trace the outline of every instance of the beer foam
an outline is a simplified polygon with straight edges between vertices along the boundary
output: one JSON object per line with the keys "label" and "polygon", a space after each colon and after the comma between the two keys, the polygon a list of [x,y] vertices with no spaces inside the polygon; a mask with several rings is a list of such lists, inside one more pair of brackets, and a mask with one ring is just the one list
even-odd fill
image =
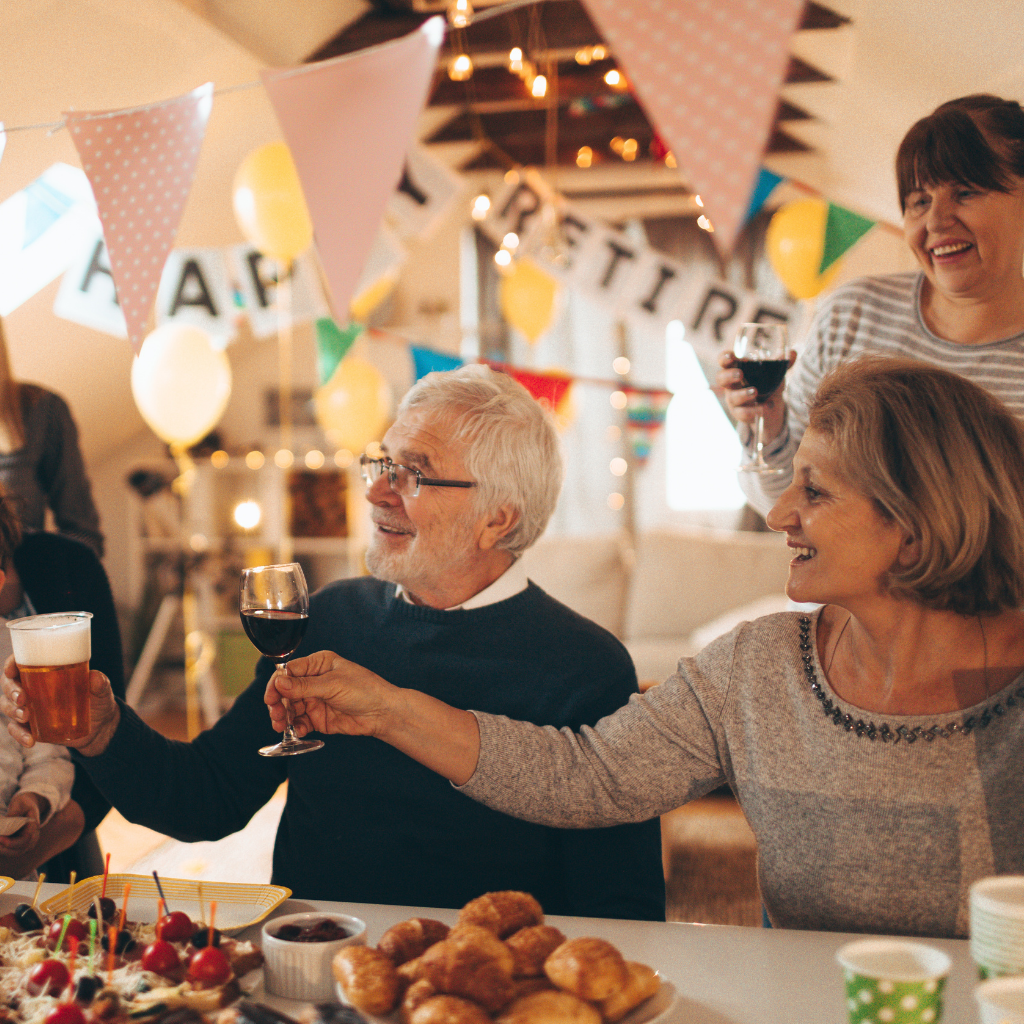
{"label": "beer foam", "polygon": [[85,618],[67,614],[54,614],[13,620],[8,623],[15,659],[19,665],[32,666],[55,666],[75,664],[89,660],[91,655],[91,617]]}

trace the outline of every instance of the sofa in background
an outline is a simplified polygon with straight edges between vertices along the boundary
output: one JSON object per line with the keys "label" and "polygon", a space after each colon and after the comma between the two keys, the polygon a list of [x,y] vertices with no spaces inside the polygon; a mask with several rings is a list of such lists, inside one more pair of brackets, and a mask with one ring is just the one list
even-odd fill
{"label": "sofa in background", "polygon": [[791,607],[784,592],[791,556],[783,535],[693,528],[652,530],[639,535],[633,548],[623,535],[566,536],[544,535],[523,557],[528,576],[557,599],[607,628],[622,640],[632,656],[642,685],[662,681],[674,672],[679,658],[692,654],[741,621]]}

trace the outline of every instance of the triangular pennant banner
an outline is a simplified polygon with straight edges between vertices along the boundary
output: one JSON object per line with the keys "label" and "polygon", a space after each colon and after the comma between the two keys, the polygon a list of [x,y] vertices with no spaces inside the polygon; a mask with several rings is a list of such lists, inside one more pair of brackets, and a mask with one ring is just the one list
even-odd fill
{"label": "triangular pennant banner", "polygon": [[443,20],[432,17],[412,33],[393,42],[303,67],[264,71],[262,78],[294,160],[314,228],[315,238],[336,315],[347,313],[385,209],[400,179],[417,121],[425,102],[443,35]]}
{"label": "triangular pennant banner", "polygon": [[847,251],[868,231],[876,222],[837,205],[829,203],[825,232],[823,253],[818,273],[821,274]]}
{"label": "triangular pennant banner", "polygon": [[409,346],[413,358],[415,378],[417,381],[430,372],[443,372],[458,368],[463,365],[463,361],[459,358],[432,349],[414,346]]}
{"label": "triangular pennant banner", "polygon": [[331,317],[321,317],[316,322],[316,338],[318,377],[321,385],[325,384],[332,376],[336,368],[364,329],[363,325],[351,322],[343,331]]}
{"label": "triangular pennant banner", "polygon": [[672,392],[660,389],[641,389],[624,386],[620,389],[627,395],[626,414],[626,433],[634,459],[641,466],[646,462],[650,454],[656,435],[663,425],[667,414],[668,406],[673,396]]}
{"label": "triangular pennant banner", "polygon": [[510,375],[528,390],[533,397],[546,406],[553,412],[557,410],[573,381],[572,377],[564,374],[546,373],[525,370],[502,363],[488,363],[492,368]]}
{"label": "triangular pennant banner", "polygon": [[4,124],[0,120],[0,159],[2,159],[3,154],[6,143],[7,134],[4,128]]}
{"label": "triangular pennant banner", "polygon": [[761,209],[776,186],[782,182],[783,178],[765,168],[761,167],[744,219],[744,224],[755,216]]}
{"label": "triangular pennant banner", "polygon": [[803,0],[652,0],[641,3],[624,3],[620,0],[584,0],[585,6],[624,69],[637,96],[663,139],[670,145],[691,186],[702,196],[720,252],[730,252],[743,221],[776,110],[777,94],[787,67],[789,42],[805,4]]}
{"label": "triangular pennant banner", "polygon": [[64,113],[65,120],[93,190],[105,238],[113,276],[131,342],[138,353],[166,258],[171,249],[192,182],[212,105],[213,85],[208,83],[185,95],[164,102],[124,111]]}

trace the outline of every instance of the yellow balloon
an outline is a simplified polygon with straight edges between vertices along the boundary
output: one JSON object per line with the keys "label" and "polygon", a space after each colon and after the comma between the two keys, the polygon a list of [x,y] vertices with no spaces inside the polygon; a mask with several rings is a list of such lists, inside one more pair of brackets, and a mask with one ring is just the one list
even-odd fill
{"label": "yellow balloon", "polygon": [[165,443],[186,447],[198,441],[211,431],[225,411],[231,392],[231,369],[226,355],[212,346],[209,334],[197,327],[168,323],[159,327],[148,335],[132,365],[131,386],[136,403],[146,423]]}
{"label": "yellow balloon", "polygon": [[397,273],[387,273],[371,284],[351,300],[350,307],[351,319],[359,323],[365,323],[371,314],[390,293],[394,288],[398,278]]}
{"label": "yellow balloon", "polygon": [[511,271],[501,279],[499,294],[500,307],[506,320],[523,333],[532,345],[551,324],[554,311],[554,302],[557,291],[557,282],[529,259],[521,259],[516,262]]}
{"label": "yellow balloon", "polygon": [[340,362],[329,380],[314,393],[314,409],[317,420],[326,432],[331,443],[354,453],[361,453],[372,441],[379,440],[388,424],[390,412],[390,391],[386,380],[374,366],[360,357],[350,354]]}
{"label": "yellow balloon", "polygon": [[771,265],[792,296],[799,299],[811,298],[829,286],[839,272],[840,261],[836,261],[821,275],[818,271],[824,251],[825,231],[828,213],[828,204],[819,198],[804,198],[787,203],[777,210],[768,225],[766,236],[766,247]]}
{"label": "yellow balloon", "polygon": [[277,142],[263,146],[249,154],[236,171],[233,188],[233,206],[237,222],[243,234],[259,251],[287,264],[308,247],[312,241],[313,229],[293,159],[285,142]]}

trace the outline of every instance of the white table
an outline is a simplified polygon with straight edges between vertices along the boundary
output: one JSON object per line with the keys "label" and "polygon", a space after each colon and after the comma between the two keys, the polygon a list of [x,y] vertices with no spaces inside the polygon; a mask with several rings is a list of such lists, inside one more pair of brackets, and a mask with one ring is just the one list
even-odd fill
{"label": "white table", "polygon": [[[679,1003],[671,1018],[672,1024],[844,1024],[847,1020],[841,972],[834,959],[837,948],[856,937],[848,934],[673,923],[657,923],[550,916],[547,920],[570,937],[595,935],[614,943],[627,958],[654,966],[679,992]],[[452,910],[290,899],[281,905],[273,916],[310,910],[330,910],[351,914],[366,921],[370,945],[391,925],[412,916],[432,917],[453,924],[458,913]],[[972,993],[977,977],[966,940],[925,940],[950,954],[954,965],[946,987],[944,1024],[973,1024],[979,1019]],[[20,882],[0,896],[0,914],[10,912],[17,903],[30,900],[35,886]],[[295,1017],[305,1004],[268,997],[266,1001]],[[41,901],[62,889],[47,882],[42,888]],[[260,924],[242,933],[240,937],[259,941]]]}

